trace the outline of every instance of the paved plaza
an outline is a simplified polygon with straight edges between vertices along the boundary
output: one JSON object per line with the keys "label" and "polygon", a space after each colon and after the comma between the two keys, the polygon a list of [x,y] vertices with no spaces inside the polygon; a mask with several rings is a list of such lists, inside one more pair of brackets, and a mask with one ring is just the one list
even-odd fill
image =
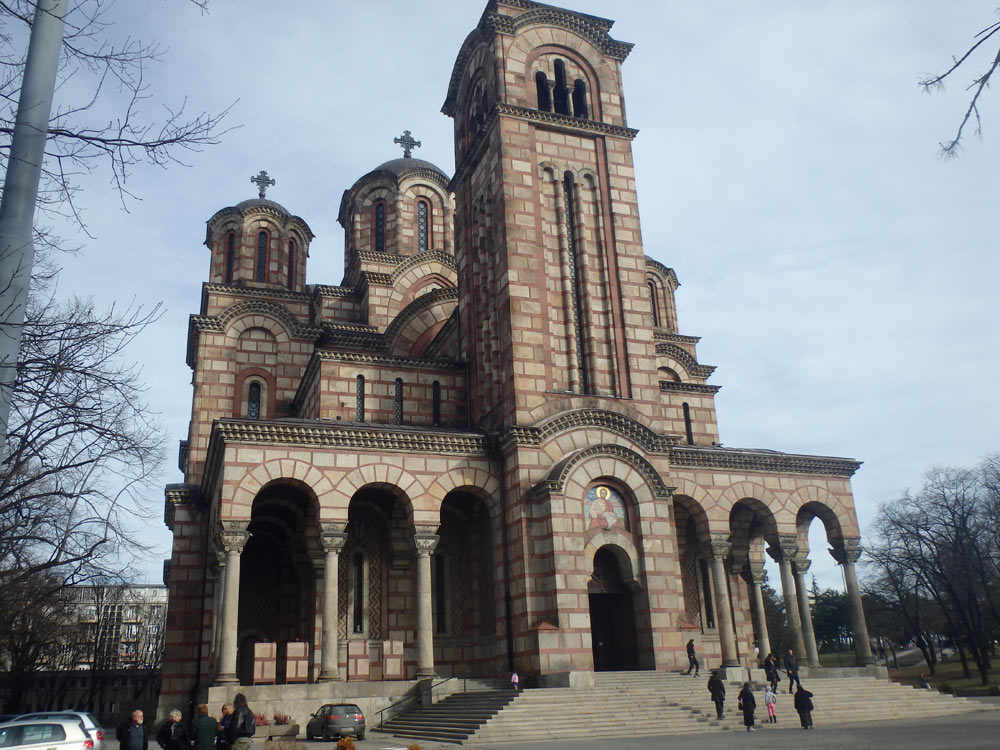
{"label": "paved plaza", "polygon": [[[935,719],[915,719],[911,721],[874,722],[849,726],[822,726],[822,716],[816,715],[817,726],[811,731],[802,730],[794,716],[778,726],[761,726],[756,732],[722,731],[693,734],[635,738],[607,736],[590,740],[542,740],[531,742],[474,744],[461,746],[436,742],[418,742],[423,750],[444,750],[462,747],[473,750],[606,750],[611,739],[615,750],[711,750],[735,748],[815,748],[825,750],[885,750],[925,748],[936,750],[997,750],[1000,746],[1000,709]],[[411,741],[370,732],[366,741],[357,744],[358,750],[406,750]],[[310,750],[320,750],[331,747],[332,743],[309,742]]]}

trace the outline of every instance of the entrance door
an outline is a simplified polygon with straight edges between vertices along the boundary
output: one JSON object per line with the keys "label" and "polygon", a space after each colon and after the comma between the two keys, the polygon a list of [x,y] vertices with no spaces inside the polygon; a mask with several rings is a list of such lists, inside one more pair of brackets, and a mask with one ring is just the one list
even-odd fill
{"label": "entrance door", "polygon": [[595,555],[593,577],[591,583],[589,601],[592,635],[592,646],[595,671],[634,670],[638,668],[637,647],[632,593],[624,585],[617,560],[609,550],[602,548]]}

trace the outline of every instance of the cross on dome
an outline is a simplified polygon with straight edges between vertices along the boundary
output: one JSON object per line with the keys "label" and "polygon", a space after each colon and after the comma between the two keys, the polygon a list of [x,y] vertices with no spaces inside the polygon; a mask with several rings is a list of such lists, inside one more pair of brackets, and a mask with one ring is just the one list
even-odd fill
{"label": "cross on dome", "polygon": [[259,194],[259,198],[264,199],[267,187],[275,185],[276,183],[274,179],[269,177],[266,170],[261,170],[257,175],[250,178],[250,181],[258,186]]}
{"label": "cross on dome", "polygon": [[411,158],[411,153],[413,148],[421,146],[421,142],[413,139],[410,130],[405,130],[402,136],[394,138],[394,143],[401,145],[404,150],[404,158]]}

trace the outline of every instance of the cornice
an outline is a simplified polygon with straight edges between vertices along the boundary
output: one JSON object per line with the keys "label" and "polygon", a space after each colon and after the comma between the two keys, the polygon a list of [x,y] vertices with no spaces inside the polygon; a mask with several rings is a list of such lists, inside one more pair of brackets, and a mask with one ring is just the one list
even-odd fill
{"label": "cornice", "polygon": [[653,339],[661,341],[667,341],[682,344],[687,344],[694,345],[698,343],[702,337],[683,335],[668,331],[662,328],[653,328]]}
{"label": "cornice", "polygon": [[164,523],[172,532],[176,508],[181,505],[195,506],[195,507],[203,505],[200,486],[184,484],[170,484],[165,487],[164,498]]}
{"label": "cornice", "polygon": [[459,363],[443,360],[385,355],[375,353],[343,352],[327,351],[323,350],[315,353],[316,358],[323,361],[337,361],[354,362],[404,368],[429,369],[444,372],[459,372],[464,370],[465,366]]}
{"label": "cornice", "polygon": [[734,469],[767,472],[794,473],[851,477],[863,463],[853,459],[784,453],[773,451],[746,450],[699,446],[675,445],[670,448],[670,460],[672,466],[689,468],[709,468]]}
{"label": "cornice", "polygon": [[513,117],[521,120],[545,123],[559,130],[579,134],[591,135],[595,134],[633,140],[640,131],[636,129],[606,123],[599,121],[579,118],[571,116],[501,103],[495,107],[500,115]]}
{"label": "cornice", "polygon": [[323,297],[342,298],[349,298],[353,299],[357,297],[356,290],[350,287],[316,284],[313,288],[313,298]]}
{"label": "cornice", "polygon": [[665,391],[700,394],[711,395],[718,393],[722,386],[716,385],[691,383],[660,380],[659,385],[660,391]]}
{"label": "cornice", "polygon": [[680,283],[674,270],[657,261],[649,256],[644,256],[647,270],[653,270],[664,278],[672,283],[674,289],[679,287]]}
{"label": "cornice", "polygon": [[647,453],[663,454],[668,452],[671,445],[679,440],[678,436],[660,435],[627,415],[601,409],[576,409],[558,415],[536,426],[512,426],[505,429],[500,437],[499,446],[505,452],[513,446],[529,446],[536,447],[557,434],[572,429],[594,427],[616,433],[632,441]]}
{"label": "cornice", "polygon": [[366,250],[358,250],[354,252],[358,258],[363,261],[370,262],[381,263],[389,265],[397,265],[403,261],[407,256],[402,256],[394,253]]}
{"label": "cornice", "polygon": [[387,273],[367,271],[361,270],[361,277],[369,286],[392,286],[392,276]]}
{"label": "cornice", "polygon": [[214,283],[208,282],[203,285],[203,294],[212,293],[230,295],[236,297],[248,297],[281,299],[307,303],[311,296],[309,292],[296,292],[291,290],[275,288],[252,287]]}

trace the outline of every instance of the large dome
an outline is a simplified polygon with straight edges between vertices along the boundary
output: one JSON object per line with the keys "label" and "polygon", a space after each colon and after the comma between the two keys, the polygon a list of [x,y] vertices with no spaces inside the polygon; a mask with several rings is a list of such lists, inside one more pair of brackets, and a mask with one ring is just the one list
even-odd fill
{"label": "large dome", "polygon": [[290,212],[280,204],[274,201],[264,198],[257,198],[243,200],[235,206],[236,209],[243,210],[254,207],[264,207],[273,209],[281,212],[286,215],[291,216]]}
{"label": "large dome", "polygon": [[425,160],[413,158],[398,158],[387,161],[372,171],[388,171],[398,177],[404,172],[411,169],[428,169],[436,172],[448,179],[448,174],[432,163]]}

